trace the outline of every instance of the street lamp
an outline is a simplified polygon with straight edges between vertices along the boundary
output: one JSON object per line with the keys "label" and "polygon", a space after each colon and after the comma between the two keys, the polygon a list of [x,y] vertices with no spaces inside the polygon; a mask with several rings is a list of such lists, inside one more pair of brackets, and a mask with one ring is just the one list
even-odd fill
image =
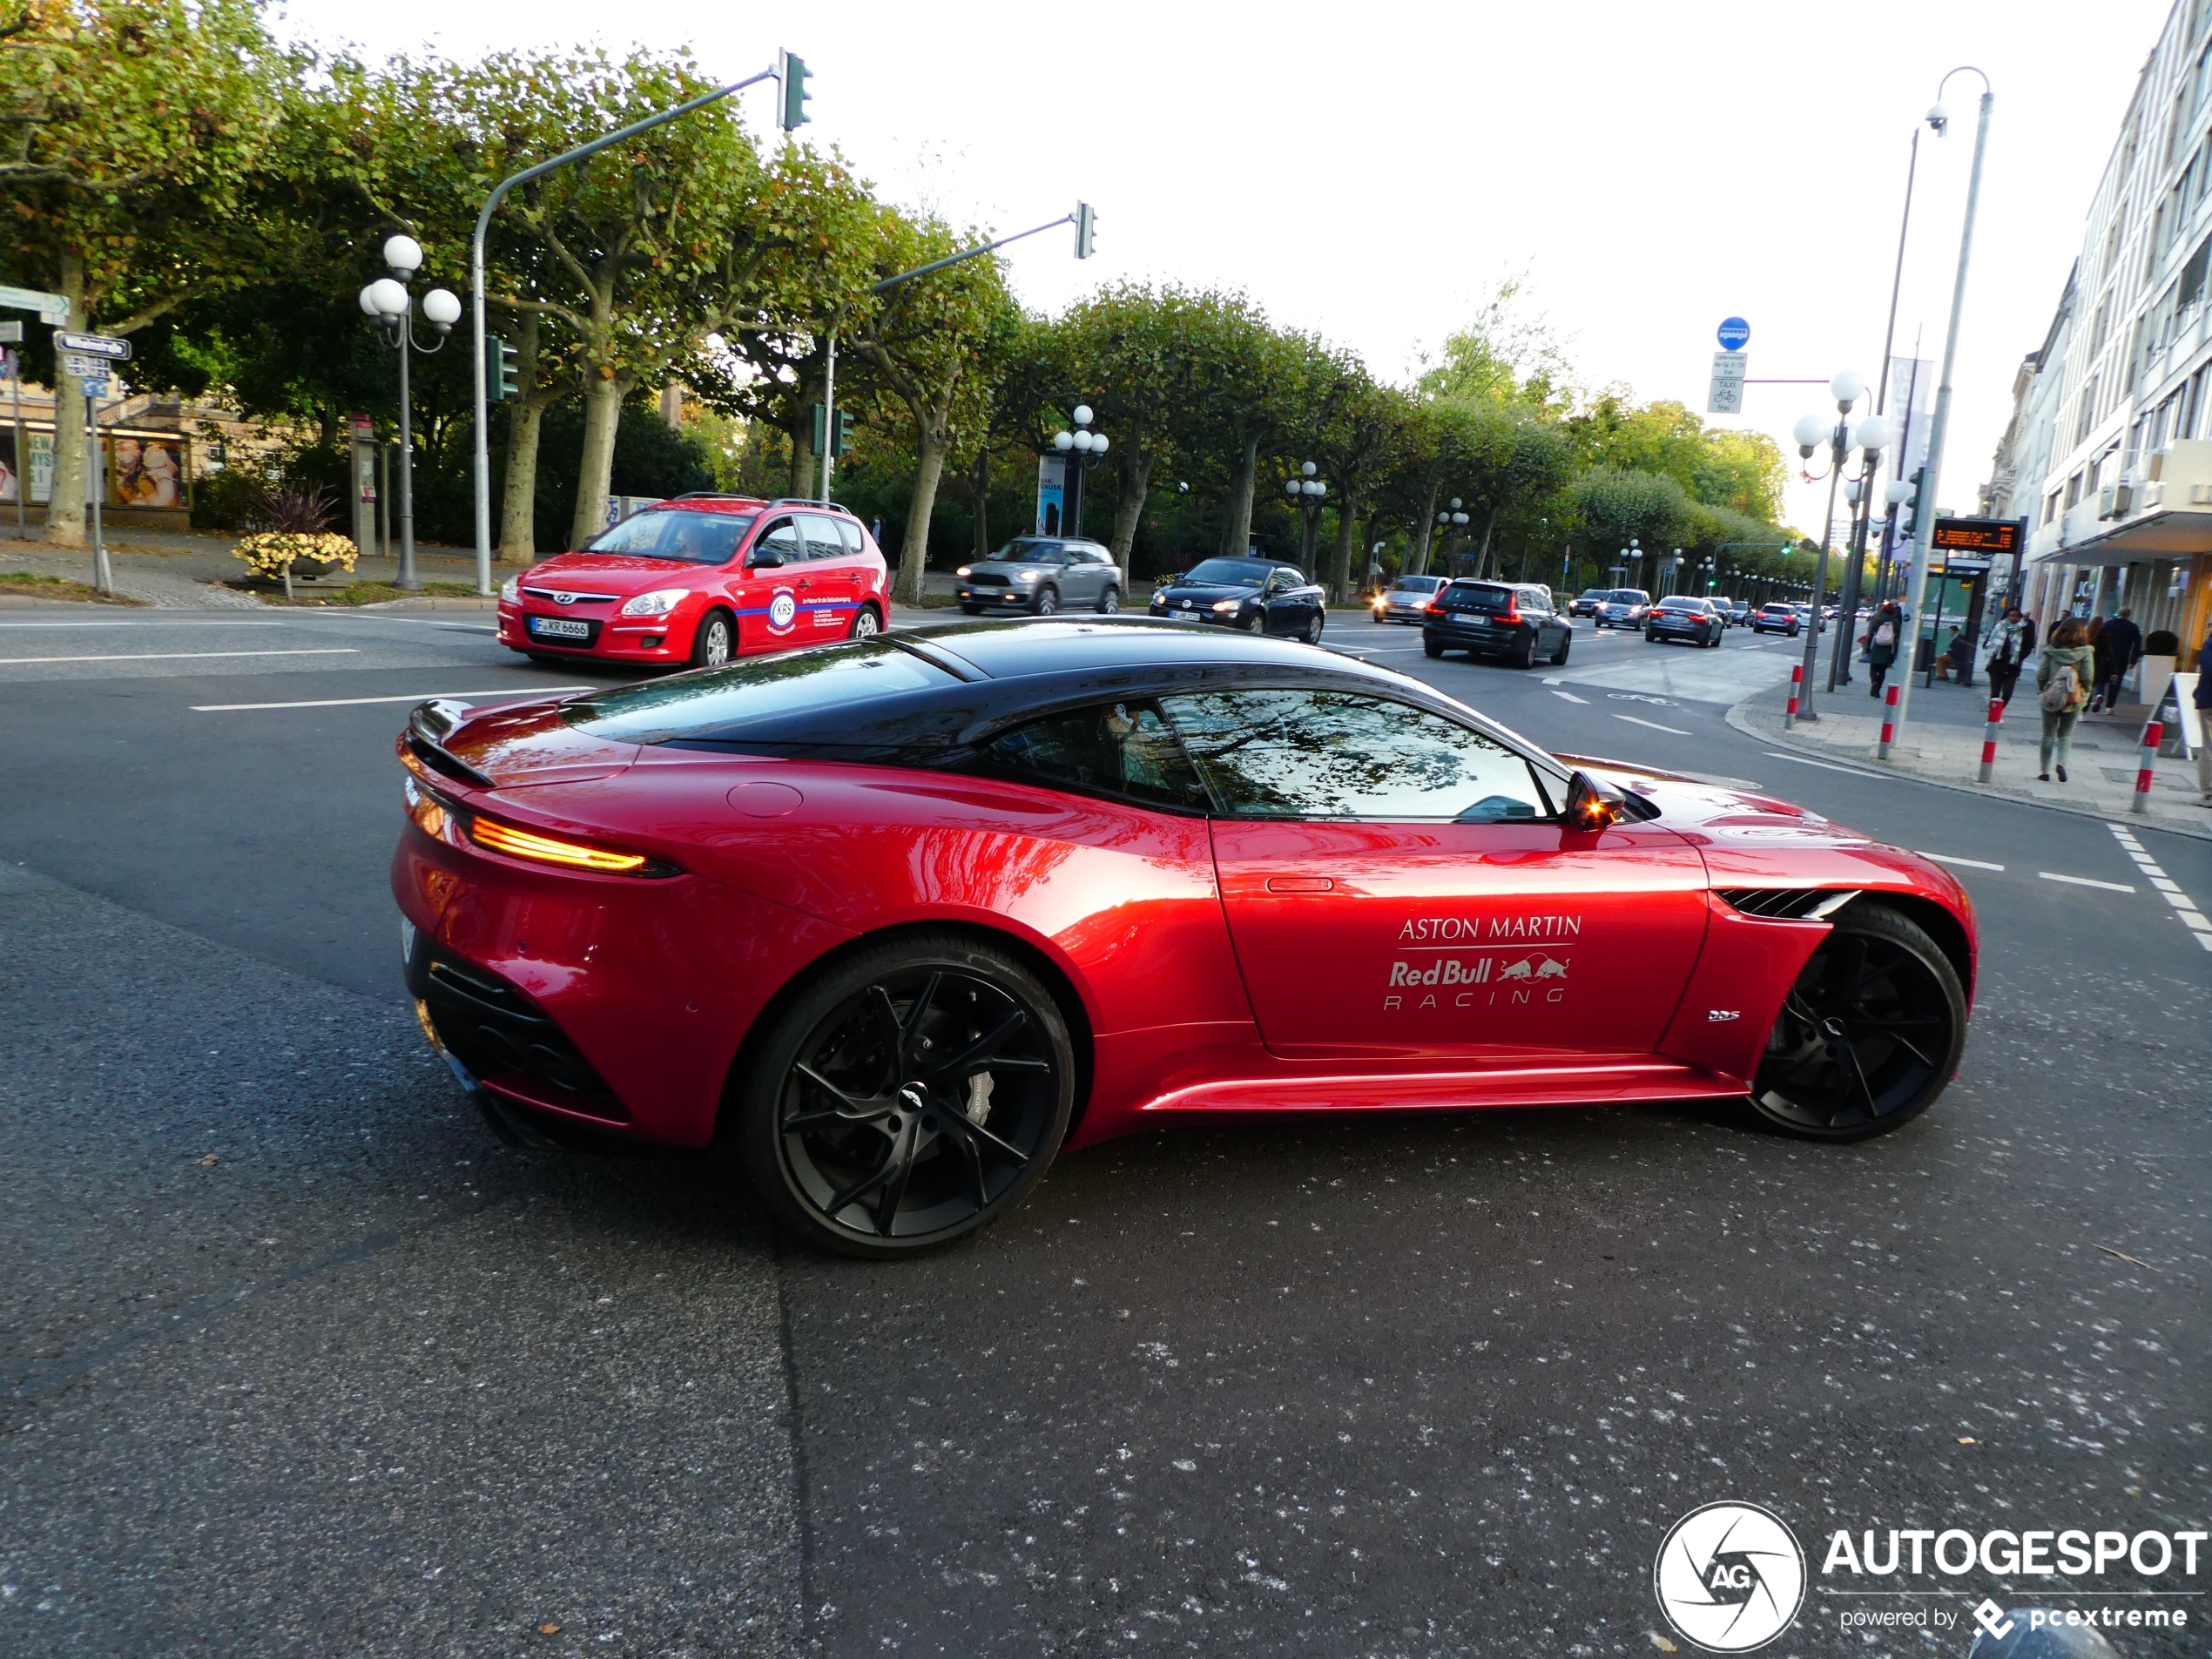
{"label": "street lamp", "polygon": [[412,353],[432,354],[442,349],[462,312],[459,299],[444,288],[433,288],[422,297],[421,314],[437,334],[437,344],[426,347],[415,341],[409,285],[422,264],[423,251],[413,237],[395,233],[385,241],[381,254],[391,275],[373,281],[360,291],[359,302],[387,344],[399,354],[399,421],[401,472],[397,515],[400,531],[400,563],[395,584],[402,590],[418,590],[412,512],[411,404],[409,361]]}
{"label": "street lamp", "polygon": [[1302,463],[1298,473],[1285,481],[1285,492],[1291,505],[1301,514],[1300,564],[1308,579],[1312,578],[1315,556],[1314,545],[1323,500],[1326,493],[1326,483],[1317,477],[1318,464],[1309,459]]}
{"label": "street lamp", "polygon": [[[1831,488],[1811,588],[1811,617],[1807,633],[1797,719],[1806,724],[1818,721],[1811,694],[1817,666],[1835,500],[1850,451],[1858,449],[1861,457],[1860,484],[1872,479],[1882,451],[1895,439],[1894,425],[1885,415],[1875,415],[1853,422],[1851,409],[1865,394],[1865,381],[1855,372],[1845,368],[1832,377],[1828,388],[1838,411],[1831,428],[1824,415],[1811,413],[1799,419],[1792,430],[1803,460],[1808,462],[1824,440],[1831,452],[1827,476]],[[1839,612],[1837,651],[1847,649],[1851,630]]]}
{"label": "street lamp", "polygon": [[1084,480],[1090,467],[1109,448],[1107,435],[1089,430],[1094,413],[1089,405],[1078,405],[1072,410],[1073,432],[1063,428],[1054,435],[1053,446],[1069,462],[1072,475],[1072,508],[1066,532],[1074,537],[1081,537]]}
{"label": "street lamp", "polygon": [[1470,523],[1469,515],[1462,509],[1462,499],[1454,497],[1450,499],[1447,510],[1440,510],[1436,516],[1436,523],[1442,528],[1446,538],[1444,551],[1447,576],[1450,574],[1449,563],[1454,537]]}

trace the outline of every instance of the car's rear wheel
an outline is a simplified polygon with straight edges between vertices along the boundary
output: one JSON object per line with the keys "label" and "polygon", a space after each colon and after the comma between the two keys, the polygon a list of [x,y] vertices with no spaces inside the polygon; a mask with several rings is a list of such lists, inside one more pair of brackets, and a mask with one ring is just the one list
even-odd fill
{"label": "car's rear wheel", "polygon": [[1534,663],[1535,640],[1534,631],[1523,634],[1508,654],[1507,659],[1511,666],[1524,670],[1530,668]]}
{"label": "car's rear wheel", "polygon": [[1835,914],[1832,930],[1799,973],[1770,1035],[1750,1099],[1757,1116],[1790,1133],[1816,1140],[1848,1141],[1888,1131],[1926,1109],[1955,1074],[1966,1029],[1966,1002],[1954,965],[1922,927],[1887,905],[1859,900]]}
{"label": "car's rear wheel", "polygon": [[734,625],[729,612],[718,608],[708,612],[699,624],[694,636],[690,662],[695,667],[726,665],[734,652]]}
{"label": "car's rear wheel", "polygon": [[813,1244],[843,1254],[875,1258],[911,1255],[974,1232],[1013,1208],[1044,1173],[1067,1132],[1074,1103],[1075,1054],[1067,1024],[1054,997],[1020,962],[994,947],[949,935],[924,935],[866,951],[821,978],[786,1008],[748,1069],[740,1104],[739,1149],[752,1180],[776,1216]]}
{"label": "car's rear wheel", "polygon": [[1431,659],[1441,658],[1445,654],[1446,647],[1442,641],[1437,638],[1424,635],[1423,646],[1425,656]]}
{"label": "car's rear wheel", "polygon": [[1325,619],[1322,611],[1317,608],[1309,617],[1304,634],[1305,641],[1310,644],[1318,645],[1322,637]]}
{"label": "car's rear wheel", "polygon": [[848,631],[848,638],[861,639],[873,637],[882,631],[882,622],[880,615],[872,604],[864,604],[854,616]]}
{"label": "car's rear wheel", "polygon": [[1120,590],[1116,585],[1109,585],[1101,595],[1096,609],[1099,613],[1109,615],[1116,614],[1121,607]]}

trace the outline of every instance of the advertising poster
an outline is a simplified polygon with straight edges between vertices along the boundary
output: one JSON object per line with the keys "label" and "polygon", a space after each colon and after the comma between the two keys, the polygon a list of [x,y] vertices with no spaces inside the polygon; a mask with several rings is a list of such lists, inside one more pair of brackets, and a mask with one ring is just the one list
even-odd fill
{"label": "advertising poster", "polygon": [[13,503],[22,499],[19,463],[16,453],[16,435],[13,427],[0,428],[0,503]]}
{"label": "advertising poster", "polygon": [[117,507],[181,508],[186,505],[185,478],[185,441],[179,438],[152,437],[116,435],[109,438],[107,504]]}
{"label": "advertising poster", "polygon": [[1064,458],[1056,455],[1041,456],[1039,462],[1037,509],[1035,530],[1038,535],[1059,535],[1065,508],[1065,489],[1067,462]]}

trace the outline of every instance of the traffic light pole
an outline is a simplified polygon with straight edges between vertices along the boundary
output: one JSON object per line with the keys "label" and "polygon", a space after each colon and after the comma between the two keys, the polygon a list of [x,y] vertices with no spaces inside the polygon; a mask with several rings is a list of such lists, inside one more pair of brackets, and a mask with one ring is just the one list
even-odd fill
{"label": "traffic light pole", "polygon": [[[764,81],[781,79],[786,53],[777,66],[710,91],[511,175],[494,187],[480,211],[470,245],[469,266],[473,336],[474,495],[477,593],[492,595],[487,381],[484,250],[490,219],[505,197],[516,188]],[[792,100],[788,87],[786,95],[786,116]],[[798,70],[802,86],[805,70]]]}
{"label": "traffic light pole", "polygon": [[1905,730],[1910,706],[1921,607],[1924,603],[1931,548],[1938,508],[1939,475],[1946,440],[1960,320],[1993,96],[1985,75],[1985,91],[1979,101],[1978,127],[1941,374],[1930,431],[1930,442],[1922,481],[1907,587],[1905,617],[1913,653],[1906,658],[1891,738],[1880,745],[1879,757],[1886,759]]}

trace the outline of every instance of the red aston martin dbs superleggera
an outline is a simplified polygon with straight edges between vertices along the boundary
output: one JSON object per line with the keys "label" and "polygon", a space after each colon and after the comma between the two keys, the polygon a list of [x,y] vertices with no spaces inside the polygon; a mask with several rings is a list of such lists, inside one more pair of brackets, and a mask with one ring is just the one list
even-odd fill
{"label": "red aston martin dbs superleggera", "polygon": [[408,927],[408,978],[427,1030],[504,1135],[567,1123],[671,1145],[733,1142],[777,1214],[829,1248],[896,1255],[968,1233],[1015,1205],[1060,1150],[1187,1114],[1436,1109],[1731,1097],[1788,1132],[1838,1141],[1891,1130],[1928,1106],[1956,1069],[1974,980],[1975,927],[1966,895],[1942,868],[1778,801],[1613,763],[1553,757],[1415,680],[1286,641],[1130,619],[966,624],[826,645],[583,696],[480,711],[428,703],[399,741],[408,813],[392,877]]}

